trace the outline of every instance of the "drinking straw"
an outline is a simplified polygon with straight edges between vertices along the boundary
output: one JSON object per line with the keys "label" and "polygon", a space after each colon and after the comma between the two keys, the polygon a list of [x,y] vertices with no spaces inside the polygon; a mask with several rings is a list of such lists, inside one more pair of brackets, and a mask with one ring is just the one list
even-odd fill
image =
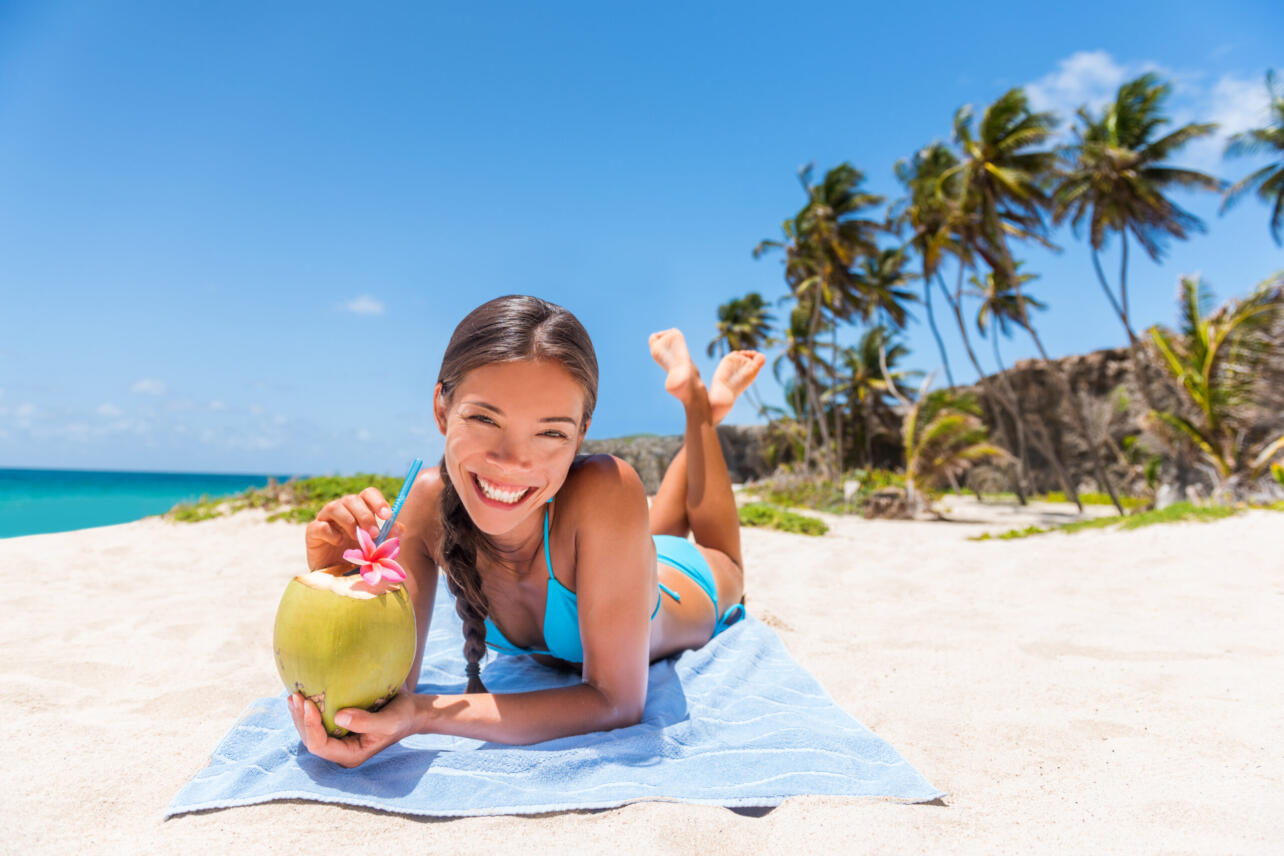
{"label": "drinking straw", "polygon": [[383,524],[374,542],[376,546],[381,545],[386,538],[396,520],[405,499],[422,465],[422,458],[415,458],[401,487],[398,495],[391,508],[391,515]]}

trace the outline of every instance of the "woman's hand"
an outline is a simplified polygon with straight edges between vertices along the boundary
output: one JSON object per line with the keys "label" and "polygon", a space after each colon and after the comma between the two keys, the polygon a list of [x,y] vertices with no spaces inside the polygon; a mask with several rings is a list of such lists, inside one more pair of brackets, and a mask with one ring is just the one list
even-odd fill
{"label": "woman's hand", "polygon": [[[357,528],[364,528],[372,538],[376,537],[382,524],[391,516],[391,507],[377,488],[370,486],[357,495],[346,495],[323,506],[312,523],[308,524],[305,533],[307,564],[311,571],[343,563],[342,553],[346,550],[358,547]],[[402,537],[406,527],[397,522],[389,533],[389,537]]]}
{"label": "woman's hand", "polygon": [[329,736],[323,724],[321,713],[314,703],[297,691],[289,697],[288,705],[296,728],[309,752],[348,768],[356,767],[385,748],[418,731],[418,708],[413,694],[402,690],[377,712],[371,712],[356,708],[344,708],[336,713],[336,722],[352,732],[343,738]]}

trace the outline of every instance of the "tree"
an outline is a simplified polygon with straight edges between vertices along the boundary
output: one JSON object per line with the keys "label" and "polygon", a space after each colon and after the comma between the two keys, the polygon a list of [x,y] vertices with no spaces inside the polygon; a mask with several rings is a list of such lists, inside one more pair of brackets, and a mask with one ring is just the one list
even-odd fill
{"label": "tree", "polygon": [[[744,350],[759,350],[773,343],[771,335],[771,323],[776,319],[768,311],[768,306],[758,292],[751,292],[742,298],[736,298],[718,307],[717,336],[708,344],[707,353],[710,357],[717,353],[720,357],[731,351]],[[746,393],[759,412],[763,413],[763,404],[751,387]]]}
{"label": "tree", "polygon": [[1284,227],[1284,90],[1276,93],[1274,71],[1268,71],[1266,77],[1269,102],[1269,119],[1264,127],[1251,129],[1234,135],[1229,140],[1225,155],[1232,157],[1268,152],[1277,159],[1236,183],[1226,190],[1222,206],[1222,211],[1245,194],[1254,190],[1263,202],[1273,207],[1269,227],[1272,236],[1277,245],[1281,245],[1281,231]]}
{"label": "tree", "polygon": [[[994,355],[1001,371],[1003,366],[999,353],[998,332],[1009,336],[1008,324],[1013,323],[1027,332],[1061,389],[1089,455],[1094,475],[1102,488],[1108,493],[1118,512],[1124,513],[1124,508],[1095,445],[1083,404],[1076,396],[1060,364],[1051,359],[1030,317],[1030,309],[1044,309],[1045,305],[1021,290],[1021,285],[1035,279],[1035,274],[1018,272],[1016,280],[1010,282],[991,273],[987,275],[984,286],[973,277],[972,281],[981,297],[981,308],[977,315],[977,327],[984,336],[986,321],[993,320],[996,331],[994,343]],[[1066,494],[1082,509],[1078,491],[1066,488]],[[1063,476],[1063,485],[1069,482]]]}
{"label": "tree", "polygon": [[[1160,130],[1171,121],[1162,114],[1171,86],[1150,72],[1120,85],[1114,100],[1095,118],[1086,107],[1078,108],[1074,142],[1063,151],[1071,166],[1063,174],[1053,194],[1053,213],[1057,223],[1069,219],[1076,235],[1086,219],[1094,269],[1105,294],[1128,335],[1135,373],[1144,399],[1154,409],[1139,339],[1133,328],[1129,308],[1127,273],[1130,232],[1154,262],[1161,260],[1168,237],[1184,240],[1191,231],[1205,231],[1202,221],[1164,195],[1173,189],[1221,191],[1223,182],[1202,172],[1164,164],[1190,141],[1215,132],[1216,123],[1189,123],[1159,137]],[[1118,296],[1107,281],[1098,256],[1112,231],[1120,235],[1121,253]]]}
{"label": "tree", "polygon": [[[976,261],[980,257],[994,273],[1016,284],[1015,265],[1008,246],[1008,237],[1036,240],[1048,245],[1042,213],[1048,201],[1042,188],[1057,159],[1053,151],[1038,148],[1049,140],[1057,123],[1053,114],[1031,112],[1024,90],[1014,87],[986,108],[974,131],[972,108],[963,106],[954,116],[954,134],[963,156],[957,165],[944,171],[938,181],[938,194],[944,199],[951,182],[957,196],[948,213],[952,252],[960,262],[955,293],[947,296],[968,355],[988,398],[1009,415],[1015,432],[1016,490],[1019,500],[1025,503],[1026,453],[1026,424],[1019,403],[1003,375],[997,385],[990,382],[972,349],[962,311],[964,273],[968,267],[979,274]],[[1039,442],[1041,453],[1059,469],[1064,469],[1051,442]],[[1000,411],[996,408],[993,420],[1001,437],[1006,433]]]}
{"label": "tree", "polygon": [[[847,347],[838,354],[835,362],[839,372],[839,382],[834,391],[843,396],[854,423],[858,421],[863,427],[863,441],[866,466],[873,466],[872,442],[875,435],[874,414],[881,408],[886,397],[900,398],[913,392],[901,383],[922,372],[895,369],[895,364],[910,353],[904,345],[893,340],[887,328],[880,324],[867,329],[855,347]],[[886,374],[882,371],[879,354],[885,354]],[[895,390],[889,389],[889,383],[897,386]]]}
{"label": "tree", "polygon": [[946,144],[936,141],[919,151],[908,161],[898,161],[894,168],[896,176],[908,192],[908,196],[898,202],[890,218],[899,227],[907,225],[913,230],[908,243],[918,252],[921,263],[924,305],[930,329],[936,342],[949,386],[955,385],[946,350],[935,320],[932,304],[932,277],[938,277],[944,253],[949,250],[951,234],[949,227],[951,207],[957,197],[957,180],[942,182],[942,176],[958,164],[958,159]]}
{"label": "tree", "polygon": [[751,292],[742,298],[736,298],[718,307],[717,335],[708,345],[707,354],[712,357],[716,353],[720,356],[734,350],[758,350],[771,343],[771,323],[776,319],[768,311],[768,306],[759,292]]}
{"label": "tree", "polygon": [[1260,284],[1246,299],[1229,301],[1213,313],[1207,312],[1212,295],[1196,277],[1181,278],[1179,305],[1180,328],[1177,334],[1154,326],[1150,337],[1162,355],[1162,362],[1194,409],[1190,417],[1171,411],[1150,411],[1153,415],[1193,443],[1214,472],[1217,492],[1232,497],[1254,484],[1284,450],[1284,435],[1265,435],[1254,423],[1254,406],[1265,399],[1265,370],[1277,343],[1274,338],[1284,320],[1284,274],[1278,274]]}
{"label": "tree", "polygon": [[916,400],[912,401],[898,394],[898,398],[906,410],[901,428],[906,462],[906,493],[911,516],[923,505],[918,489],[935,487],[947,480],[954,481],[979,460],[989,457],[1009,458],[1006,451],[988,442],[988,433],[980,416],[980,409],[974,397],[949,390],[927,391],[933,377],[929,374],[921,386]]}
{"label": "tree", "polygon": [[815,358],[817,336],[826,317],[839,318],[862,302],[851,270],[861,255],[875,255],[879,252],[874,237],[885,225],[861,216],[865,210],[882,204],[883,198],[863,190],[864,175],[849,164],[843,163],[827,172],[820,182],[811,184],[812,165],[799,170],[799,179],[808,200],[795,217],[783,224],[784,241],[764,240],[753,250],[756,258],[769,249],[783,249],[786,255],[785,272],[786,281],[799,306],[806,305],[811,312],[806,340],[808,357],[803,377],[807,395],[809,419],[819,427],[823,450],[822,469],[831,475],[839,464],[830,458],[833,448],[818,389]]}

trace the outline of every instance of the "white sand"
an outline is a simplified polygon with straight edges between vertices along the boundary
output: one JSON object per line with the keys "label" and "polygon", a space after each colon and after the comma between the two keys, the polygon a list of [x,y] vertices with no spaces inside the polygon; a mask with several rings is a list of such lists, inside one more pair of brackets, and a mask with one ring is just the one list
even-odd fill
{"label": "white sand", "polygon": [[[247,514],[184,526],[152,520],[92,530],[0,540],[3,622],[0,632],[0,708],[6,733],[0,791],[5,817],[0,852],[280,852],[543,853],[606,845],[612,853],[1033,853],[1276,853],[1284,851],[1284,667],[1284,533],[1284,515],[1257,511],[1217,523],[1156,526],[1131,532],[1095,531],[1011,541],[968,542],[983,523],[871,522],[828,517],[832,534],[819,539],[746,529],[749,609],[777,629],[789,649],[847,711],[888,741],[947,796],[943,804],[908,805],[876,800],[796,798],[755,818],[716,807],[647,802],[598,812],[434,820],[300,800],[160,819],[164,808],[252,699],[280,692],[270,651],[273,615],[283,586],[303,565],[302,528]],[[1029,517],[955,500],[952,516],[1024,525]]]}

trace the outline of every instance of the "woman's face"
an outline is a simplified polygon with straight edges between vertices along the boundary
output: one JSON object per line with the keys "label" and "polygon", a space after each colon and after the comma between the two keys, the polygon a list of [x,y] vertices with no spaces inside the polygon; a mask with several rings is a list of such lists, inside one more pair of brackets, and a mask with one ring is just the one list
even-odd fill
{"label": "woman's face", "polygon": [[480,530],[492,536],[509,532],[558,491],[564,481],[587,428],[587,423],[581,424],[585,394],[572,375],[556,362],[524,360],[487,365],[467,373],[447,401],[438,385],[434,393],[434,414],[445,439],[445,465],[468,513]]}

